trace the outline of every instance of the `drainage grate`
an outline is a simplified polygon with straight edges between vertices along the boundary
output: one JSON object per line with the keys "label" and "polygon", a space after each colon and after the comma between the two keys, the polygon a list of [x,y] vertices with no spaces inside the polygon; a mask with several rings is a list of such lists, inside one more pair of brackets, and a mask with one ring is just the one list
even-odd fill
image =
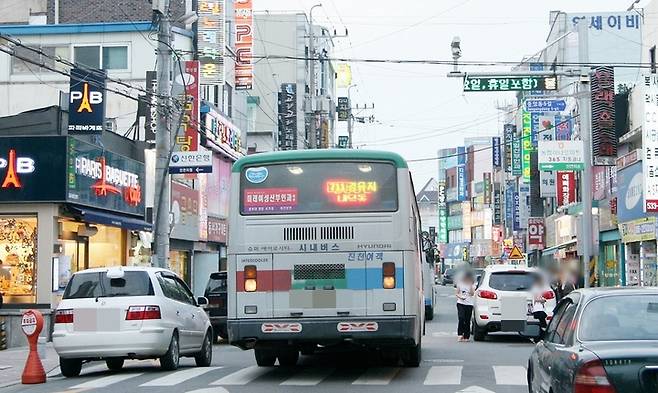
{"label": "drainage grate", "polygon": [[305,265],[294,265],[293,274],[294,280],[311,280],[334,279],[345,279],[345,264],[307,264]]}

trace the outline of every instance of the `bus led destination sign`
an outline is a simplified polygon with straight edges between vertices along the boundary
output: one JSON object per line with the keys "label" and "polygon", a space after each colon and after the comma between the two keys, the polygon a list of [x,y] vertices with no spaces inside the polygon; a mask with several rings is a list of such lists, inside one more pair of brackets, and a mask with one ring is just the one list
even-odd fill
{"label": "bus led destination sign", "polygon": [[556,76],[525,75],[517,76],[488,76],[484,77],[472,76],[464,76],[464,92],[489,91],[493,91],[497,92],[504,91],[533,91],[540,90],[554,91],[558,89],[558,82]]}

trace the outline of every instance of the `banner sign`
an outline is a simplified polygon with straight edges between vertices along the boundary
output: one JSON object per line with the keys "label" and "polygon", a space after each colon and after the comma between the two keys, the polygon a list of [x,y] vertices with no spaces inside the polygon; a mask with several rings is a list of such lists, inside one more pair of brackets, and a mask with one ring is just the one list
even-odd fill
{"label": "banner sign", "polygon": [[558,89],[558,81],[556,76],[539,76],[535,75],[519,76],[495,76],[479,77],[466,75],[464,78],[464,92],[495,91],[493,92],[510,91],[522,91],[545,90],[553,91]]}
{"label": "banner sign", "polygon": [[279,150],[297,150],[297,92],[295,83],[283,83],[281,86],[281,91],[279,94],[279,112],[278,116],[279,124],[279,133],[278,140]]}
{"label": "banner sign", "polygon": [[45,202],[60,202],[65,200],[66,142],[66,137],[55,136],[45,137],[12,137],[0,137],[0,203]]}
{"label": "banner sign", "polygon": [[340,148],[347,148],[349,143],[349,136],[338,136],[338,143],[337,147]]}
{"label": "banner sign", "polygon": [[465,165],[467,161],[467,157],[466,148],[463,146],[459,146],[461,147],[457,147],[457,164],[460,165]]}
{"label": "banner sign", "polygon": [[511,170],[513,176],[520,176],[523,174],[522,157],[522,139],[516,136],[515,137],[512,142],[512,172]]}
{"label": "banner sign", "polygon": [[145,204],[143,194],[145,187],[145,173],[144,164],[112,152],[105,150],[98,146],[83,142],[74,138],[69,138],[68,142],[66,183],[67,187],[67,198],[69,202],[142,217],[145,213]]}
{"label": "banner sign", "polygon": [[181,127],[174,139],[174,151],[197,151],[199,146],[200,115],[199,88],[199,61],[185,61],[180,65],[184,72],[182,77],[179,72],[175,74],[172,90],[173,95],[178,97],[180,101],[184,103],[181,125]]}
{"label": "banner sign", "polygon": [[350,105],[348,97],[338,97],[337,100],[337,113],[338,121],[348,121],[349,113],[349,107]]}
{"label": "banner sign", "polygon": [[540,170],[545,171],[561,170],[562,171],[576,171],[583,170],[585,165],[583,160],[584,150],[583,142],[579,140],[559,141],[548,141],[540,140],[539,147],[538,163]]}
{"label": "banner sign", "polygon": [[249,90],[253,88],[254,68],[252,63],[253,55],[253,15],[252,0],[234,0],[235,16],[235,49],[236,53],[235,62],[235,90]]}
{"label": "banner sign", "polygon": [[545,226],[543,217],[529,217],[528,220],[528,245],[532,248],[538,249],[540,250],[544,249],[544,240]]}
{"label": "banner sign", "polygon": [[513,195],[514,193],[514,187],[513,183],[508,183],[504,194],[505,196],[505,223],[507,228],[512,228],[513,215],[514,199]]}
{"label": "banner sign", "polygon": [[484,173],[483,174],[483,188],[484,200],[484,204],[488,205],[491,204],[492,200],[492,178],[491,174],[492,173],[486,172]]}
{"label": "banner sign", "polygon": [[556,189],[557,197],[557,203],[558,207],[566,205],[570,203],[576,202],[576,197],[575,176],[574,172],[562,171],[558,171],[556,176],[557,190]]}
{"label": "banner sign", "polygon": [[530,163],[530,153],[533,149],[532,140],[532,117],[530,113],[524,111],[522,115],[522,177],[524,182],[528,183],[530,180],[530,170],[531,172]]}
{"label": "banner sign", "polygon": [[171,207],[173,219],[173,225],[171,231],[171,238],[183,240],[194,241],[199,240],[200,219],[200,208],[199,191],[177,182],[171,182]]}
{"label": "banner sign", "polygon": [[555,140],[571,140],[572,128],[572,120],[570,116],[559,116],[559,115],[555,117]]}
{"label": "banner sign", "polygon": [[207,240],[213,242],[222,243],[226,244],[228,239],[228,223],[227,219],[213,216],[208,216],[207,227]]}
{"label": "banner sign", "polygon": [[516,231],[521,230],[521,200],[520,202],[521,197],[519,192],[514,191],[513,194],[513,230]]}
{"label": "banner sign", "polygon": [[145,141],[151,143],[155,143],[155,135],[157,131],[158,113],[157,81],[157,71],[146,71],[146,92],[145,101],[147,106],[145,113]]}
{"label": "banner sign", "polygon": [[204,105],[203,109],[204,115],[205,135],[206,141],[212,143],[206,143],[206,146],[214,150],[233,160],[237,160],[243,156],[242,131],[213,107]]}
{"label": "banner sign", "polygon": [[610,166],[615,165],[617,153],[617,141],[615,128],[614,81],[614,68],[609,66],[596,68],[591,78],[592,125],[592,155],[594,165],[606,165]]}
{"label": "banner sign", "polygon": [[102,70],[85,70],[74,68],[70,71],[69,109],[68,126],[68,134],[101,134],[104,128],[105,115],[106,85],[106,71]]}
{"label": "banner sign", "polygon": [[617,172],[618,191],[617,215],[619,222],[625,222],[644,217],[647,215],[644,211],[643,206],[644,196],[644,188],[643,184],[646,180],[646,175],[642,170],[642,162],[637,162]]}
{"label": "banner sign", "polygon": [[493,137],[492,140],[492,164],[494,168],[500,168],[502,164],[501,155],[501,138],[499,137]]}
{"label": "banner sign", "polygon": [[438,193],[438,211],[439,215],[438,230],[438,243],[447,243],[448,241],[447,216],[448,218],[447,209],[447,205],[446,186],[445,181],[439,181],[437,189]]}
{"label": "banner sign", "polygon": [[525,110],[532,113],[555,112],[563,112],[566,108],[566,100],[538,99],[530,99],[525,101]]}
{"label": "banner sign", "polygon": [[465,165],[459,165],[457,168],[457,183],[458,201],[468,201],[467,189],[467,185],[466,170]]}
{"label": "banner sign", "polygon": [[644,85],[644,116],[642,130],[643,134],[642,139],[643,148],[642,165],[645,178],[644,183],[644,212],[658,212],[658,107],[658,75],[651,74],[643,77]]}
{"label": "banner sign", "polygon": [[529,203],[530,197],[530,186],[527,184],[519,184],[519,223],[521,229],[527,229],[528,218],[530,215],[530,207]]}
{"label": "banner sign", "polygon": [[511,174],[512,170],[512,141],[514,140],[516,133],[516,126],[512,124],[505,124],[503,127],[504,148],[505,162],[504,160],[505,171]]}
{"label": "banner sign", "polygon": [[501,188],[499,183],[494,183],[492,199],[493,201],[493,225],[502,225],[502,203]]}
{"label": "banner sign", "polygon": [[198,17],[197,47],[198,59],[200,63],[200,83],[206,85],[223,85],[225,82],[224,67],[225,49],[226,45],[225,38],[226,34],[225,27],[225,0],[199,0],[198,5]]}

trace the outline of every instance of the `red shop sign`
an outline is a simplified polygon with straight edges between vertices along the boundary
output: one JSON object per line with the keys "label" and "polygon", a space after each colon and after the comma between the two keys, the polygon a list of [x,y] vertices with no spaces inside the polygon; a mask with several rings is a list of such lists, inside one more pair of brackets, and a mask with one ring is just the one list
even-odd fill
{"label": "red shop sign", "polygon": [[558,206],[562,206],[576,201],[575,173],[570,171],[558,171],[556,176],[557,196],[557,202]]}

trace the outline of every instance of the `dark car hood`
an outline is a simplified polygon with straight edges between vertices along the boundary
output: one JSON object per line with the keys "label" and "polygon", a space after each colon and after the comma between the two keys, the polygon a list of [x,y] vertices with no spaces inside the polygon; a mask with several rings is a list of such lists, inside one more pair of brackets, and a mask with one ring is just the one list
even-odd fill
{"label": "dark car hood", "polygon": [[601,360],[611,382],[618,392],[630,392],[655,393],[658,388],[658,369],[652,368],[658,365],[658,341],[618,341],[614,342],[587,342],[582,345],[598,356]]}

